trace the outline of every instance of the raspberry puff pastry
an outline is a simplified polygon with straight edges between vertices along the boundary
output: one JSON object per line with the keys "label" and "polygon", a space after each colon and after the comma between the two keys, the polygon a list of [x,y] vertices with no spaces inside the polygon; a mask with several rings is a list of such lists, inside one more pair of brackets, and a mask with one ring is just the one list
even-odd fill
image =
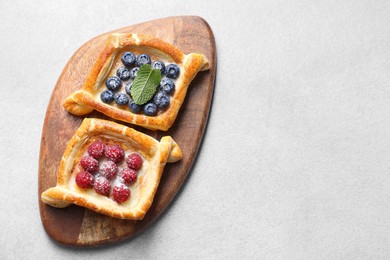
{"label": "raspberry puff pastry", "polygon": [[[184,54],[180,49],[155,37],[132,33],[134,34],[111,34],[108,38],[104,47],[94,64],[81,89],[68,96],[63,104],[66,110],[75,115],[81,116],[96,110],[112,118],[147,128],[167,131],[175,120],[186,95],[188,87],[198,72],[209,69],[209,62],[202,54],[194,53]],[[160,69],[163,76],[174,80],[174,90],[168,87],[170,94],[169,98],[165,96],[156,104],[164,109],[153,110],[150,114],[150,109],[155,109],[142,104],[135,105],[133,110],[130,104],[132,100],[125,81],[130,85],[138,69],[132,70],[146,63],[151,64],[153,68]],[[112,92],[107,95],[101,93],[108,89]],[[163,90],[163,86],[159,85],[157,90]],[[112,95],[118,93],[122,96],[118,97]],[[168,107],[166,100],[170,101]],[[125,97],[127,91],[129,96]],[[169,72],[169,68],[174,70]],[[122,81],[118,81],[119,77]]]}
{"label": "raspberry puff pastry", "polygon": [[69,142],[60,163],[57,178],[57,186],[49,189],[40,194],[43,202],[55,207],[62,208],[71,204],[75,204],[109,216],[125,219],[139,220],[143,218],[151,205],[161,178],[165,164],[169,162],[176,162],[182,158],[182,153],[179,147],[170,136],[163,136],[160,142],[151,137],[126,126],[106,120],[86,118]]}

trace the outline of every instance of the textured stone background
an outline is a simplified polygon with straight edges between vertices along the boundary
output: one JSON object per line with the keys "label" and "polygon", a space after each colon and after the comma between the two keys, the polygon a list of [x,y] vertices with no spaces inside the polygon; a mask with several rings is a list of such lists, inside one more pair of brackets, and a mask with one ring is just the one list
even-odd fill
{"label": "textured stone background", "polygon": [[[162,259],[203,258],[226,259],[254,258],[259,259],[390,259],[390,249],[390,7],[389,1],[119,1],[23,1],[0,1],[0,61],[1,103],[0,145],[1,149],[0,259],[120,259],[129,258]],[[84,42],[107,31],[162,17],[191,14],[206,18],[214,32],[217,46],[218,68],[213,104],[206,135],[194,168],[175,202],[155,224],[134,239],[108,247],[85,250],[62,247],[52,241],[43,230],[39,214],[37,188],[39,146],[45,112],[53,88],[68,59]]]}

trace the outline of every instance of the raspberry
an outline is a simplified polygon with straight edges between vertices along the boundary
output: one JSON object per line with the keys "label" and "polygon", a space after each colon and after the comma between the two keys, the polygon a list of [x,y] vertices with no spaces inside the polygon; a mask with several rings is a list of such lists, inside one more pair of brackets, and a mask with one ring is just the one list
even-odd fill
{"label": "raspberry", "polygon": [[143,163],[143,159],[141,157],[138,153],[133,153],[128,156],[127,155],[126,161],[126,165],[127,163],[128,167],[132,169],[137,170],[141,168]]}
{"label": "raspberry", "polygon": [[86,156],[88,155],[81,157],[80,163],[84,170],[88,171],[88,172],[92,173],[96,172],[99,168],[99,162],[91,156]]}
{"label": "raspberry", "polygon": [[81,188],[92,188],[94,184],[94,178],[89,172],[85,171],[80,171],[76,176],[75,181],[77,185]]}
{"label": "raspberry", "polygon": [[120,162],[124,157],[124,152],[120,145],[110,145],[105,147],[105,156],[110,160],[114,162]]}
{"label": "raspberry", "polygon": [[104,150],[105,146],[103,142],[99,140],[97,140],[89,146],[87,150],[88,154],[96,159],[97,159],[103,156],[104,154]]}
{"label": "raspberry", "polygon": [[97,176],[99,177],[96,177],[93,187],[96,192],[102,195],[104,195],[108,196],[110,192],[111,184],[106,178],[102,176]]}
{"label": "raspberry", "polygon": [[110,180],[114,178],[115,178],[116,174],[118,170],[118,168],[116,164],[112,161],[106,161],[102,163],[99,169],[100,174],[106,178]]}
{"label": "raspberry", "polygon": [[137,177],[137,172],[135,170],[127,168],[123,168],[120,172],[119,175],[122,179],[123,181],[126,185],[130,185],[134,183],[136,181]]}
{"label": "raspberry", "polygon": [[126,201],[130,198],[130,189],[124,185],[122,184],[123,185],[118,185],[113,188],[113,193],[112,191],[113,199],[119,203],[122,203]]}

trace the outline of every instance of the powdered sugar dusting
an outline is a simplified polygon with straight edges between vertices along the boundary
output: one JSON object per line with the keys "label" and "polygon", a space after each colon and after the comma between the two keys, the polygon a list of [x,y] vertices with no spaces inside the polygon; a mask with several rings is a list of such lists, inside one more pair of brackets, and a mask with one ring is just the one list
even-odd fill
{"label": "powdered sugar dusting", "polygon": [[[96,198],[107,199],[109,201],[117,203],[113,198],[113,189],[117,186],[124,185],[130,189],[130,198],[123,202],[117,204],[124,207],[128,207],[135,206],[139,199],[140,187],[140,183],[143,178],[149,167],[149,162],[140,154],[143,161],[143,165],[140,169],[136,171],[136,181],[125,181],[119,173],[125,169],[129,169],[126,163],[125,159],[120,160],[116,163],[112,164],[113,162],[104,155],[98,159],[99,165],[99,169],[94,175],[94,182],[99,182],[95,185],[99,188],[103,189],[104,187],[109,186],[109,190],[106,195],[100,195],[106,193],[102,192],[98,192],[92,188],[83,189],[77,186],[75,182],[75,177],[82,168],[80,164],[76,165],[74,168],[73,173],[69,181],[69,186],[71,190],[76,190],[81,191]],[[116,169],[115,174],[106,178],[107,174],[105,165],[109,164],[115,165]],[[124,150],[124,158],[137,151],[132,150],[132,148],[127,148],[129,149]],[[103,182],[102,177],[110,184],[105,184],[106,186],[102,187]],[[82,156],[88,156],[88,149],[87,149]]]}

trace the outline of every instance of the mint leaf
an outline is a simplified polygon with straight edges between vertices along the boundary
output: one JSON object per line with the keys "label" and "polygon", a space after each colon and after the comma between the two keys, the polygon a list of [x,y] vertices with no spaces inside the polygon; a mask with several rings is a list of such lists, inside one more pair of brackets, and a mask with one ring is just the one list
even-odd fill
{"label": "mint leaf", "polygon": [[134,101],[138,105],[142,105],[148,102],[152,98],[155,93],[158,86],[161,80],[161,73],[159,69],[152,69],[151,65],[147,64],[143,64],[140,68],[135,79],[134,80],[131,89],[131,95]]}

